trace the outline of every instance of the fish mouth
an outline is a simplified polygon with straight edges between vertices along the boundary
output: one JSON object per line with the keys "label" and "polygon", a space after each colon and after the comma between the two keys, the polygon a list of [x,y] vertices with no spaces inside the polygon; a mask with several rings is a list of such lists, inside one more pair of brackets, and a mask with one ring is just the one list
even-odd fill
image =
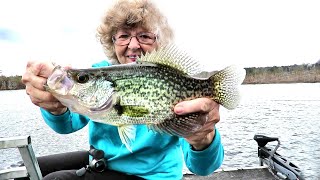
{"label": "fish mouth", "polygon": [[97,111],[103,111],[108,110],[112,108],[114,103],[113,104],[114,100],[114,97],[115,93],[110,94],[112,95],[106,100],[108,101],[103,102],[105,103],[100,106],[101,107],[90,108],[90,111],[94,112]]}
{"label": "fish mouth", "polygon": [[53,91],[57,91],[55,92],[61,95],[66,95],[73,86],[74,84],[68,77],[67,72],[59,66],[57,66],[53,71],[53,72],[48,78],[46,82],[45,86]]}

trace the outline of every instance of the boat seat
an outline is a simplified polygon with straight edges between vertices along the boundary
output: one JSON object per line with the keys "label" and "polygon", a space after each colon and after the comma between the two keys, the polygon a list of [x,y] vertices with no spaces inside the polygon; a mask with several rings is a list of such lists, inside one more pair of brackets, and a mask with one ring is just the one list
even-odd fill
{"label": "boat seat", "polygon": [[268,142],[277,141],[278,141],[279,138],[275,137],[270,137],[262,135],[256,135],[255,134],[254,139],[258,144],[260,147],[264,147]]}
{"label": "boat seat", "polygon": [[38,180],[42,179],[42,175],[36,158],[31,144],[31,137],[29,136],[17,136],[19,137],[4,138],[0,138],[0,149],[17,148],[18,148],[24,164],[24,166],[20,167],[15,167],[7,169],[0,170],[0,180],[5,179],[12,179],[17,178],[28,177],[32,180]]}

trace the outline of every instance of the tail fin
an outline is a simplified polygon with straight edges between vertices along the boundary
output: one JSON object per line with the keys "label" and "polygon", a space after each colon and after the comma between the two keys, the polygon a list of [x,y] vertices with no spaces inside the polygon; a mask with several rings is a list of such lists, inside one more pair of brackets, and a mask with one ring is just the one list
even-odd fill
{"label": "tail fin", "polygon": [[240,88],[239,88],[243,81],[245,77],[246,73],[245,69],[242,68],[237,66],[229,66],[224,69],[214,74],[210,79],[211,79],[213,83],[213,87],[214,95],[213,100],[217,102],[229,110],[234,109],[237,107],[240,101]]}

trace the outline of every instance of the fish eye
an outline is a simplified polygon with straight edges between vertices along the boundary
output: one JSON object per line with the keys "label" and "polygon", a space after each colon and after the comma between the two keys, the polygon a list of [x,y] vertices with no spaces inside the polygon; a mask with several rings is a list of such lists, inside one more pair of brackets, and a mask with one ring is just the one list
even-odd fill
{"label": "fish eye", "polygon": [[89,79],[89,75],[86,73],[80,73],[76,75],[76,79],[78,83],[84,83],[88,82]]}

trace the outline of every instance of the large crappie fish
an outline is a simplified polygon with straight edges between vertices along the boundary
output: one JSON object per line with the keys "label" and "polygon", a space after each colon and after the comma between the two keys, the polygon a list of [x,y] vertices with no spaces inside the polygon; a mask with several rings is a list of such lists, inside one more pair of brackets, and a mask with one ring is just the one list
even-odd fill
{"label": "large crappie fish", "polygon": [[228,67],[220,71],[208,72],[203,72],[200,64],[185,53],[180,51],[175,46],[171,45],[159,49],[143,56],[133,63],[98,68],[80,69],[65,69],[57,66],[47,81],[46,88],[50,92],[66,106],[72,111],[89,117],[94,121],[108,124],[118,126],[118,130],[121,140],[131,152],[130,145],[135,140],[135,124],[146,124],[151,129],[158,132],[164,132],[173,135],[185,137],[190,135],[200,129],[205,122],[204,118],[198,118],[200,114],[196,113],[182,116],[176,115],[173,110],[174,106],[178,103],[182,101],[203,97],[211,98],[212,99],[228,109],[234,109],[238,105],[240,97],[239,91],[239,87],[245,76],[245,69],[234,66]]}

